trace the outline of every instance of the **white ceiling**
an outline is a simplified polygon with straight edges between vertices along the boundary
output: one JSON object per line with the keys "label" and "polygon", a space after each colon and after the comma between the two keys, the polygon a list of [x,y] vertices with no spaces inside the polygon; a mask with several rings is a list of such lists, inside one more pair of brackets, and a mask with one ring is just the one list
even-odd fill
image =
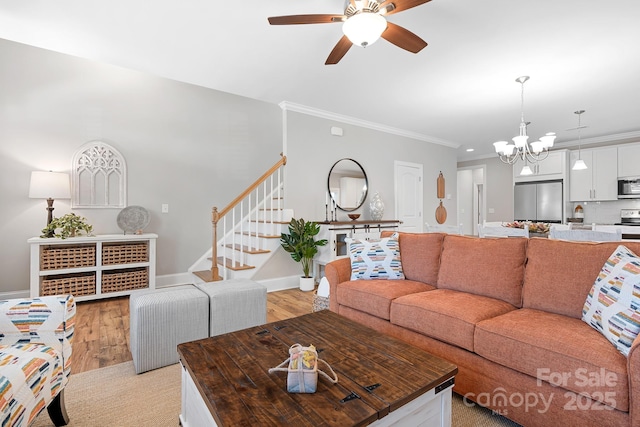
{"label": "white ceiling", "polygon": [[492,142],[517,135],[520,118],[520,85],[514,80],[521,75],[532,76],[525,86],[525,115],[532,140],[551,130],[557,132],[559,146],[566,146],[577,137],[575,110],[584,109],[582,124],[589,126],[582,131],[583,142],[607,141],[603,136],[615,134],[617,139],[640,138],[640,2],[636,0],[436,0],[390,16],[389,20],[412,31],[430,44],[416,56],[381,40],[365,49],[353,46],[339,64],[325,67],[324,60],[342,35],[341,24],[269,26],[268,16],[319,13],[343,13],[345,0],[251,0],[222,2],[218,0],[38,0],[20,1],[0,0],[0,38],[139,70],[182,81],[274,103],[285,101],[379,124],[425,140],[457,146],[459,161],[492,154]]}

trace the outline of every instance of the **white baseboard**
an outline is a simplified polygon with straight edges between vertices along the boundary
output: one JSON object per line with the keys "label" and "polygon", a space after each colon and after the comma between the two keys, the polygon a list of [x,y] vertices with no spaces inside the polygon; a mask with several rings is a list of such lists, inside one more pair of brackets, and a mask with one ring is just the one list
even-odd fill
{"label": "white baseboard", "polygon": [[262,284],[267,287],[267,292],[273,292],[288,289],[298,288],[300,276],[296,275],[297,276],[293,276],[263,280],[258,280],[257,282]]}
{"label": "white baseboard", "polygon": [[[299,276],[288,276],[290,277],[277,278],[257,281],[267,287],[267,292],[273,292],[288,289],[299,288]],[[185,273],[156,276],[156,288],[161,288],[185,284],[190,284],[194,282],[194,276],[190,273]],[[23,298],[30,298],[30,290],[19,290],[21,291],[0,292],[0,300]]]}
{"label": "white baseboard", "polygon": [[20,290],[22,291],[1,292],[0,293],[0,300],[4,300],[20,298],[29,298],[30,296],[30,291],[28,290]]}
{"label": "white baseboard", "polygon": [[156,288],[161,288],[165,287],[178,285],[183,284],[189,284],[193,283],[194,279],[194,275],[190,273],[186,272],[185,273],[173,274],[166,275],[156,276]]}

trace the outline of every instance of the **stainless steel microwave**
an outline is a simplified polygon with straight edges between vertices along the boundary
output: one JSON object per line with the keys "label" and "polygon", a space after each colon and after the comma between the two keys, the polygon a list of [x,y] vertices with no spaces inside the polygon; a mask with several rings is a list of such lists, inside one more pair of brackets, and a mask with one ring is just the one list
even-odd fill
{"label": "stainless steel microwave", "polygon": [[640,177],[635,178],[626,178],[618,180],[618,199],[635,198],[640,198]]}

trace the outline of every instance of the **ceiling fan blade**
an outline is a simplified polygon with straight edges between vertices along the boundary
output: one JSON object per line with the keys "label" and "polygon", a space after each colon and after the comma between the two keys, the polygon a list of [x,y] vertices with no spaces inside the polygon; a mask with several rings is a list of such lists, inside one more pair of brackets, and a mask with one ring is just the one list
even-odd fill
{"label": "ceiling fan blade", "polygon": [[380,4],[380,9],[382,10],[386,9],[386,12],[383,12],[384,15],[388,15],[400,12],[420,5],[428,2],[431,0],[386,0]]}
{"label": "ceiling fan blade", "polygon": [[343,15],[327,14],[310,14],[308,15],[295,15],[283,16],[269,17],[268,20],[271,25],[281,25],[304,24],[315,24],[328,23],[343,22],[347,17]]}
{"label": "ceiling fan blade", "polygon": [[425,47],[427,46],[427,42],[426,42],[416,35],[408,30],[391,22],[387,22],[387,29],[382,33],[381,37],[393,44],[412,53],[417,53]]}
{"label": "ceiling fan blade", "polygon": [[348,36],[343,36],[338,42],[335,46],[326,60],[325,65],[333,65],[338,63],[348,51],[351,47],[353,45],[351,41],[346,37]]}

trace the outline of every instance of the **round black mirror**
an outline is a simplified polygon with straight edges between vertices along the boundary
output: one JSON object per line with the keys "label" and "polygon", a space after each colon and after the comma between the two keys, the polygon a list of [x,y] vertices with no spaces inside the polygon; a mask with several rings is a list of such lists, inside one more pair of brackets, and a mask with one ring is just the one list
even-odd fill
{"label": "round black mirror", "polygon": [[349,158],[345,158],[337,161],[332,167],[328,176],[328,192],[338,208],[349,213],[361,207],[366,199],[368,192],[368,182],[366,174],[361,165],[355,160]]}

